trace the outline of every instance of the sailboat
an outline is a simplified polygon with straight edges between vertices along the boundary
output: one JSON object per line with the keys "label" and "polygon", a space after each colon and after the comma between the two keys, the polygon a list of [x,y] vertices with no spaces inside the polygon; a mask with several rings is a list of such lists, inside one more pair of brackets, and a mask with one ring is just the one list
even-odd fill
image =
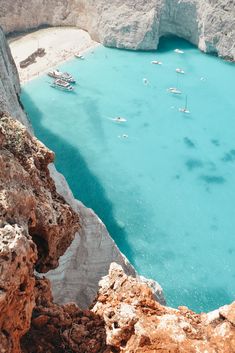
{"label": "sailboat", "polygon": [[187,95],[186,94],[185,101],[185,106],[183,108],[179,108],[179,111],[183,113],[190,114],[190,110],[189,112],[187,105],[188,101],[187,99]]}
{"label": "sailboat", "polygon": [[179,77],[177,74],[177,83],[176,87],[172,87],[171,87],[166,90],[170,93],[175,94],[181,94],[182,93],[180,89],[179,91],[179,88],[176,88],[178,87]]}

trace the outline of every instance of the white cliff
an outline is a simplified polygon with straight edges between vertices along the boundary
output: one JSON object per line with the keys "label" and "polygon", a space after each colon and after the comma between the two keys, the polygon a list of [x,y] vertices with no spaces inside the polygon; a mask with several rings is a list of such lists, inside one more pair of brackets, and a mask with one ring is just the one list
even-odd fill
{"label": "white cliff", "polygon": [[160,37],[172,34],[183,38],[198,46],[203,51],[216,54],[231,60],[235,60],[235,6],[233,0],[139,0],[114,0],[110,2],[102,0],[50,0],[50,2],[35,0],[28,7],[29,0],[8,1],[0,0],[0,22],[5,32],[22,31],[42,25],[62,26],[71,25],[87,30],[94,40],[98,41],[107,46],[122,48],[147,50],[157,48]]}
{"label": "white cliff", "polygon": [[29,128],[30,128],[29,122],[24,112],[19,99],[20,85],[17,70],[15,64],[11,55],[10,49],[5,39],[5,37],[0,27],[0,113],[7,112],[9,113]]}

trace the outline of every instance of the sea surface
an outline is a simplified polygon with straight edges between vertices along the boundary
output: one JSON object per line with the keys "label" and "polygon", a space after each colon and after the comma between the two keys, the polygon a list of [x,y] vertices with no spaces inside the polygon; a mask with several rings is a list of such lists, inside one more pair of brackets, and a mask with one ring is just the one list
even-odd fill
{"label": "sea surface", "polygon": [[[50,148],[56,152],[56,166],[66,177],[75,196],[96,212],[105,223],[110,233],[122,251],[142,275],[157,280],[163,288],[169,306],[185,305],[198,312],[212,310],[235,299],[235,65],[202,53],[189,43],[176,38],[162,39],[158,52],[134,52],[100,47],[86,54],[85,60],[73,59],[59,68],[72,73],[77,81],[74,93],[63,92],[50,87],[51,78],[43,76],[30,82],[23,87],[22,100],[33,124],[36,135]],[[182,91],[182,95],[173,95],[166,90],[170,87],[176,87]],[[185,106],[186,98],[190,114],[181,113],[178,109]],[[111,120],[120,115],[128,121],[121,123]],[[186,74],[176,74],[176,68],[182,68]],[[151,64],[152,60],[162,60],[162,65]],[[183,54],[174,53],[175,48],[183,50]]]}

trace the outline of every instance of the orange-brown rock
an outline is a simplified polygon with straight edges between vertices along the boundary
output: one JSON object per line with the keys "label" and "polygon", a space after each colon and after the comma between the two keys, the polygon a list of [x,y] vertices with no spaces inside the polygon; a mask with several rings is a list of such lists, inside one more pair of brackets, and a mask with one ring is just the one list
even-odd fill
{"label": "orange-brown rock", "polygon": [[36,282],[36,305],[33,312],[31,329],[23,338],[21,342],[23,353],[63,353],[67,352],[88,353],[99,353],[103,352],[107,353],[112,351],[106,346],[106,336],[104,320],[94,313],[88,310],[80,310],[76,305],[72,303],[60,306],[52,302],[49,281],[45,279],[38,279]]}
{"label": "orange-brown rock", "polygon": [[208,314],[196,314],[185,307],[180,307],[178,310],[162,306],[153,299],[152,291],[146,285],[131,277],[125,275],[121,267],[113,263],[110,268],[109,275],[103,278],[100,283],[101,287],[98,294],[97,299],[92,311],[104,318],[106,330],[107,344],[118,352],[135,353],[215,353],[231,353],[235,352],[235,328],[234,317],[235,303],[226,306]]}
{"label": "orange-brown rock", "polygon": [[0,120],[0,149],[1,153],[0,170],[1,196],[0,204],[1,222],[16,223],[24,227],[32,237],[37,246],[38,254],[38,260],[36,266],[37,271],[45,272],[57,266],[59,257],[63,254],[70,244],[73,239],[75,233],[79,228],[79,223],[78,216],[57,192],[54,183],[49,174],[48,168],[48,164],[52,162],[54,158],[54,153],[46,148],[43,144],[29,134],[25,127],[15,120],[7,116],[3,116]]}
{"label": "orange-brown rock", "polygon": [[16,353],[20,352],[19,340],[30,328],[32,311],[35,304],[35,282],[34,275],[35,263],[38,270],[45,271],[56,266],[59,258],[70,244],[76,231],[79,227],[78,217],[57,193],[53,182],[49,175],[47,167],[55,155],[36,139],[32,137],[20,123],[4,115],[0,117],[0,353]]}
{"label": "orange-brown rock", "polygon": [[33,271],[36,258],[36,247],[30,237],[22,226],[15,224],[10,224],[6,222],[1,224],[0,229],[0,353],[20,352],[19,341],[22,335],[26,333],[30,325],[32,310],[34,306],[34,283],[35,283]]}

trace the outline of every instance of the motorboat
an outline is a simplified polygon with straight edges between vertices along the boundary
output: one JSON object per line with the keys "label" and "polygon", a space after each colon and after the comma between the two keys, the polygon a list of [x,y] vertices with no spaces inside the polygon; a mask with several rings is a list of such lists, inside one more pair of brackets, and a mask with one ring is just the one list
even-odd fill
{"label": "motorboat", "polygon": [[176,68],[176,72],[181,74],[185,74],[185,71],[184,70],[180,68]]}
{"label": "motorboat", "polygon": [[51,87],[60,89],[66,91],[70,91],[70,92],[74,90],[74,88],[66,81],[62,79],[56,79],[51,84],[50,83]]}
{"label": "motorboat", "polygon": [[179,49],[175,49],[174,52],[180,54],[184,54],[184,51]]}
{"label": "motorboat", "polygon": [[125,122],[128,120],[122,117],[119,116],[112,119],[112,120],[116,122],[123,123],[121,122]]}
{"label": "motorboat", "polygon": [[72,75],[67,72],[63,72],[62,76],[61,78],[66,81],[70,83],[76,83],[75,79],[72,77]]}
{"label": "motorboat", "polygon": [[161,61],[153,60],[151,63],[153,64],[162,65],[162,62]]}
{"label": "motorboat", "polygon": [[168,92],[174,94],[182,94],[182,93],[178,88],[174,87],[171,87],[167,89]]}
{"label": "motorboat", "polygon": [[74,56],[79,59],[84,60],[85,58],[85,57],[78,53],[75,53]]}
{"label": "motorboat", "polygon": [[67,72],[62,72],[57,69],[53,70],[51,70],[46,74],[49,74],[47,75],[55,79],[61,79],[65,81],[70,83],[74,83],[76,82],[74,78],[73,79],[72,75]]}

